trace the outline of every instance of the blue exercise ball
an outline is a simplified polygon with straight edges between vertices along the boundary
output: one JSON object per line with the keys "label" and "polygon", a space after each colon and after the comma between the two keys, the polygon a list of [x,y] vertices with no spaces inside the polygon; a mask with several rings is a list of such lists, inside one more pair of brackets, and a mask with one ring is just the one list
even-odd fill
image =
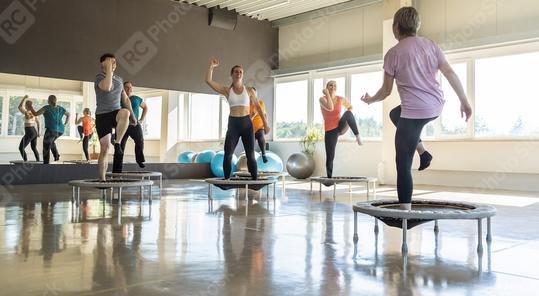
{"label": "blue exercise ball", "polygon": [[216,154],[216,152],[212,150],[205,150],[203,151],[198,153],[195,159],[195,162],[198,163],[211,163],[211,162],[213,158]]}
{"label": "blue exercise ball", "polygon": [[[223,163],[224,161],[224,151],[219,151],[221,152],[216,153],[212,159],[211,164],[211,170],[213,174],[217,177],[224,177]],[[238,160],[237,156],[233,154],[232,157],[232,168],[231,173],[235,172],[236,170],[236,165],[238,161]]]}
{"label": "blue exercise ball", "polygon": [[192,163],[193,157],[195,154],[195,152],[191,151],[184,151],[178,155],[177,162],[180,163]]}
{"label": "blue exercise ball", "polygon": [[263,162],[262,155],[258,156],[256,160],[257,162],[258,171],[271,172],[282,172],[284,168],[284,166],[283,162],[280,157],[276,154],[270,151],[267,151],[266,154],[267,162],[265,163]]}

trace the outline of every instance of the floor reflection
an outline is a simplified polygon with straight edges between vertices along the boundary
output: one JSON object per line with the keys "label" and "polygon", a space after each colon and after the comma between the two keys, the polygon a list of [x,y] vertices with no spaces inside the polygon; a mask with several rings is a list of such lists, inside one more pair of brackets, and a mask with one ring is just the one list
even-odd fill
{"label": "floor reflection", "polygon": [[[476,224],[460,222],[442,224],[439,235],[434,233],[430,224],[419,226],[409,233],[410,255],[403,258],[400,253],[401,231],[382,226],[378,234],[374,234],[372,218],[359,216],[359,243],[353,244],[353,216],[347,196],[319,201],[318,196],[311,197],[304,190],[288,189],[287,201],[239,200],[227,193],[216,193],[217,211],[207,213],[207,187],[185,182],[173,183],[159,201],[139,203],[135,192],[127,192],[125,202],[121,205],[109,201],[105,202],[96,194],[84,192],[89,197],[78,208],[69,201],[69,188],[59,188],[54,196],[65,194],[67,198],[43,202],[36,198],[25,199],[28,189],[14,193],[14,201],[0,208],[0,275],[1,295],[346,295],[473,295],[477,294],[502,295],[511,287],[516,294],[529,294],[539,288],[539,280],[531,276],[515,276],[491,269],[496,257],[530,239],[539,223],[524,219],[511,226],[494,221],[494,244],[488,245],[483,256],[476,255]],[[527,225],[530,234],[520,240],[504,240],[502,230]],[[499,220],[504,221],[503,215],[516,216],[512,209],[501,209]],[[504,262],[509,270],[517,263],[510,260]],[[535,258],[529,248],[521,256]]]}

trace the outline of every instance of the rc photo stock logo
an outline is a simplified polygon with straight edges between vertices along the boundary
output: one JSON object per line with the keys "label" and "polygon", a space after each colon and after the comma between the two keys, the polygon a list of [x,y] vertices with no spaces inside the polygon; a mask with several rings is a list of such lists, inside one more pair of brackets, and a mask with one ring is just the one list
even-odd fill
{"label": "rc photo stock logo", "polygon": [[[15,43],[36,21],[35,17],[28,8],[23,5],[20,1],[15,1],[5,8],[0,14],[0,37],[6,42],[11,45]],[[30,7],[35,8],[35,3],[28,3]]]}
{"label": "rc photo stock logo", "polygon": [[153,23],[145,32],[139,31],[135,32],[116,52],[115,55],[118,62],[129,74],[134,75],[141,71],[157,54],[158,50],[156,45],[160,40],[160,35],[163,33],[168,33],[180,20],[181,16],[184,16],[191,7],[188,5],[174,5],[174,7],[170,13],[164,18]]}

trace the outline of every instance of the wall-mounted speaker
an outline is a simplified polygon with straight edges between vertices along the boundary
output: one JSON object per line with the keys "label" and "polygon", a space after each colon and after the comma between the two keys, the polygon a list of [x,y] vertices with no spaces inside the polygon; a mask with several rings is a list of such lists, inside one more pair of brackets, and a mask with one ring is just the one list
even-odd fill
{"label": "wall-mounted speaker", "polygon": [[209,26],[220,28],[233,31],[237,24],[237,12],[231,11],[224,9],[217,8],[211,7],[213,8],[209,8],[208,21]]}

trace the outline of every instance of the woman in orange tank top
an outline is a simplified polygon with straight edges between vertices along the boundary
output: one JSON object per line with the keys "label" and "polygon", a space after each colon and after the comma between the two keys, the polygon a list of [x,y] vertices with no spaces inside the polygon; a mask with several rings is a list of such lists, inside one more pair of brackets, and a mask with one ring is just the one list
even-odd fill
{"label": "woman in orange tank top", "polygon": [[[263,101],[259,99],[259,103],[261,110],[265,113],[262,115],[260,115],[255,105],[251,101],[250,108],[250,113],[255,139],[258,143],[261,152],[261,156],[264,163],[268,162],[267,161],[266,152],[266,148],[265,135],[270,131],[269,127],[265,128],[261,116],[265,117],[267,122],[267,117],[265,107],[265,105]],[[257,95],[256,88],[252,87],[253,92]]]}
{"label": "woman in orange tank top", "polygon": [[89,108],[85,108],[83,111],[84,116],[78,119],[78,114],[76,114],[76,120],[75,118],[76,125],[78,125],[77,129],[79,133],[80,138],[82,142],[83,151],[85,155],[87,161],[90,161],[89,156],[88,149],[89,139],[92,137],[94,124],[95,120],[91,116],[91,112]]}
{"label": "woman in orange tank top", "polygon": [[[324,120],[324,125],[325,133],[324,137],[326,153],[326,167],[327,177],[331,178],[333,171],[333,163],[337,141],[339,136],[345,133],[348,129],[350,127],[356,138],[356,142],[360,145],[362,144],[354,115],[351,113],[352,106],[348,100],[336,95],[336,82],[332,80],[327,82],[326,87],[323,91],[324,95],[319,100],[322,113]],[[342,106],[344,106],[347,110],[341,115]]]}

